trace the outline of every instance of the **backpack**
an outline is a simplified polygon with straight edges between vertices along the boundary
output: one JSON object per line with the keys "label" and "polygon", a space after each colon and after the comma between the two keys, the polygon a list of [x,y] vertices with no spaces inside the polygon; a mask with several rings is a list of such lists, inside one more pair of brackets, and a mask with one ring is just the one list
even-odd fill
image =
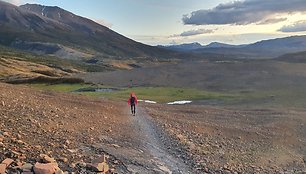
{"label": "backpack", "polygon": [[130,100],[131,105],[134,104],[135,104],[135,97],[131,97]]}

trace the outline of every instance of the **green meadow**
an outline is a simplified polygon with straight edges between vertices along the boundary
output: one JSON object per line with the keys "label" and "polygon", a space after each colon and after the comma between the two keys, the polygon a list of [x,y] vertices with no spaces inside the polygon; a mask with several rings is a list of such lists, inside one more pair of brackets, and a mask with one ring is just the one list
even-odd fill
{"label": "green meadow", "polygon": [[[146,100],[151,100],[155,101],[159,103],[164,103],[173,101],[184,100],[231,100],[236,96],[222,93],[205,91],[201,90],[186,88],[161,87],[145,87],[123,88],[115,88],[107,86],[96,85],[86,84],[56,84],[52,85],[46,84],[34,84],[29,86],[31,86],[45,90],[49,90],[63,92],[77,93],[82,94],[88,96],[96,97],[100,97],[119,100],[126,100],[129,96],[131,92],[135,92],[139,99]],[[109,88],[116,89],[111,92],[75,92],[83,89],[97,89],[95,88],[107,89]]]}

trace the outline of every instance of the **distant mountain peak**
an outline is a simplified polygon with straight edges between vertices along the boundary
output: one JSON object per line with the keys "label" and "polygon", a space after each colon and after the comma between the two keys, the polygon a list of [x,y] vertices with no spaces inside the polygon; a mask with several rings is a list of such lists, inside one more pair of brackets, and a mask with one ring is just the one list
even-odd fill
{"label": "distant mountain peak", "polygon": [[204,47],[209,48],[229,48],[236,47],[236,45],[227,44],[219,42],[212,42]]}
{"label": "distant mountain peak", "polygon": [[162,46],[158,46],[161,47],[166,48],[171,50],[182,51],[190,51],[196,49],[202,48],[203,47],[200,43],[196,42],[192,42],[194,43],[187,43],[175,45]]}
{"label": "distant mountain peak", "polygon": [[191,42],[193,43],[189,43],[179,44],[182,45],[194,45],[203,46],[198,42]]}

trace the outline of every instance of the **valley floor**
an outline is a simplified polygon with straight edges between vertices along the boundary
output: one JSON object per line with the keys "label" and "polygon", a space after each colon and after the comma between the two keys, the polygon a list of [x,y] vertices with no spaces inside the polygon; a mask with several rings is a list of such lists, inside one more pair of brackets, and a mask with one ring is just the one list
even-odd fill
{"label": "valley floor", "polygon": [[7,169],[10,174],[19,170],[12,167],[29,163],[34,164],[40,160],[40,154],[46,154],[55,159],[63,171],[82,173],[94,173],[87,166],[96,159],[104,155],[108,156],[107,162],[110,167],[109,173],[229,173],[296,173],[305,171],[306,146],[306,120],[305,116],[306,111],[293,109],[289,110],[281,109],[276,110],[270,109],[253,109],[246,110],[221,107],[210,107],[202,105],[169,106],[140,103],[136,116],[130,116],[128,105],[124,102],[90,98],[82,95],[43,91],[23,86],[17,86],[0,83],[0,161],[10,157],[15,162]]}

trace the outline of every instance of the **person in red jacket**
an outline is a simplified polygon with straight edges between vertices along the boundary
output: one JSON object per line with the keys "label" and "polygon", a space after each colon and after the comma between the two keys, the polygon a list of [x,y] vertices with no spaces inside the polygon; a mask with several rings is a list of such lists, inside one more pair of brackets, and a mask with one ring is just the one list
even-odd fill
{"label": "person in red jacket", "polygon": [[128,103],[131,107],[131,111],[133,115],[134,116],[135,116],[136,110],[136,106],[138,103],[137,97],[136,97],[135,93],[131,93],[130,96],[129,101],[128,99]]}

